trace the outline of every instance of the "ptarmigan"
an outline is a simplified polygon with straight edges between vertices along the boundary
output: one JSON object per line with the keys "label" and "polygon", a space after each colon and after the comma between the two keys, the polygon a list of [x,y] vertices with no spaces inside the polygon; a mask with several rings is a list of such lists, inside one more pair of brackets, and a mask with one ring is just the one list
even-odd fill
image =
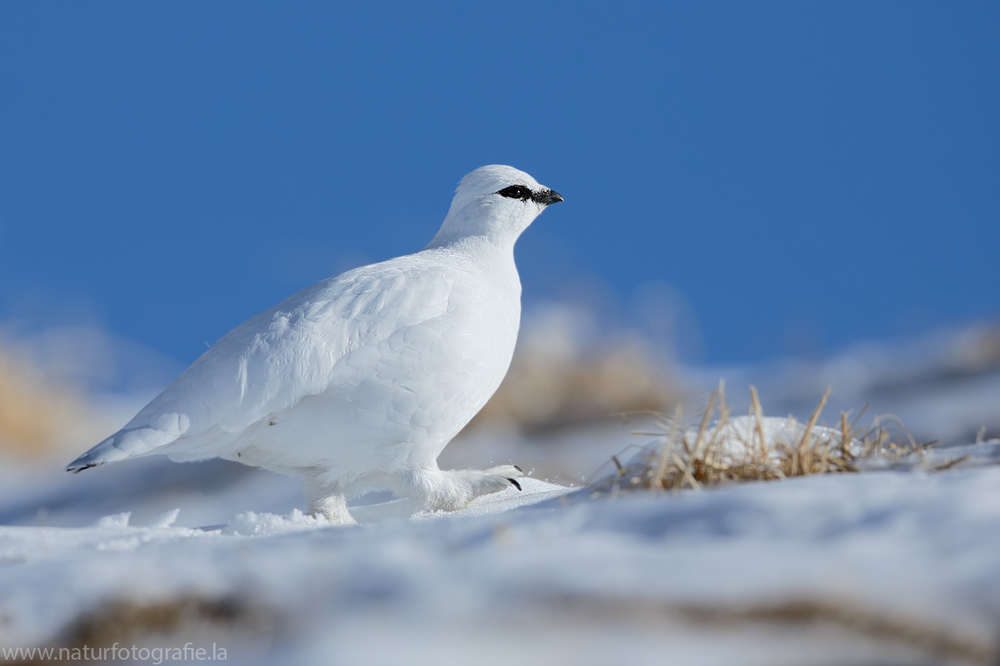
{"label": "ptarmigan", "polygon": [[430,511],[464,508],[473,498],[516,485],[520,470],[510,465],[484,470],[441,470],[435,461],[448,442],[474,417],[498,387],[510,364],[519,327],[521,287],[512,252],[517,238],[546,207],[564,199],[523,172],[508,166],[491,165],[478,168],[462,178],[442,227],[427,246],[419,252],[350,271],[314,284],[239,325],[210,348],[123,428],[67,466],[73,472],[132,457],[163,453],[178,462],[219,457],[301,478],[311,513],[324,515],[333,524],[353,524],[346,498],[377,489],[389,490]]}

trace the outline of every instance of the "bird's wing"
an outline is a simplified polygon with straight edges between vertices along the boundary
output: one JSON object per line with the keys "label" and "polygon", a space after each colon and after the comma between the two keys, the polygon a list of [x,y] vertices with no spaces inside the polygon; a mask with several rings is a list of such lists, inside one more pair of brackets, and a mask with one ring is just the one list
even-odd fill
{"label": "bird's wing", "polygon": [[436,319],[446,312],[457,273],[454,268],[422,262],[417,254],[352,271],[313,285],[239,325],[208,350],[121,430],[74,461],[67,469],[77,471],[116,460],[155,453],[180,453],[197,449],[196,459],[222,455],[232,436],[273,413],[287,409],[306,397],[324,392],[335,382],[351,382],[351,368],[337,368],[354,350],[378,348],[391,343],[394,333]]}

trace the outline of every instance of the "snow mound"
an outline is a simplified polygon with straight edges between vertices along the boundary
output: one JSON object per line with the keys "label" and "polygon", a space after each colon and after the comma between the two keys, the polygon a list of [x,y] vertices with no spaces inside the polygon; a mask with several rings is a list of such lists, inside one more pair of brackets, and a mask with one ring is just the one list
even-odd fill
{"label": "snow mound", "polygon": [[[748,416],[733,417],[707,430],[702,437],[705,442],[716,442],[719,448],[733,455],[744,455],[755,446],[766,446],[769,450],[780,446],[795,447],[801,443],[808,433],[810,439],[841,444],[842,435],[838,430],[823,426],[815,426],[811,428],[793,418],[767,417],[756,418]],[[697,440],[697,428],[688,428],[685,434],[688,441]],[[855,438],[850,438],[848,444],[854,447],[860,447],[860,442]]]}

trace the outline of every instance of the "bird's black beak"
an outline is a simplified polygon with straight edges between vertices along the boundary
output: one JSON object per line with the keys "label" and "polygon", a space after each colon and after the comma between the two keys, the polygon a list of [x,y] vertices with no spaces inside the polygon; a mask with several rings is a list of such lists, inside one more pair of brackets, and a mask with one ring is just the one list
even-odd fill
{"label": "bird's black beak", "polygon": [[537,203],[548,205],[560,202],[564,202],[564,198],[557,192],[551,190],[547,190],[538,194],[534,199]]}

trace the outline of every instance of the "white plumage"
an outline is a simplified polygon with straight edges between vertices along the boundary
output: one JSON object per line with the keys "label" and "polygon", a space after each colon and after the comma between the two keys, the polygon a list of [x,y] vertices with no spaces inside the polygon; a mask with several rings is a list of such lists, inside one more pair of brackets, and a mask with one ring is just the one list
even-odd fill
{"label": "white plumage", "polygon": [[440,471],[435,460],[448,442],[472,419],[498,387],[510,364],[519,326],[521,288],[513,257],[514,242],[546,206],[564,199],[513,167],[492,165],[479,168],[462,179],[440,231],[423,251],[344,273],[311,286],[241,324],[217,342],[119,431],[71,463],[67,469],[74,472],[122,459],[162,453],[179,462],[219,457],[303,478],[310,509],[337,524],[352,523],[345,498],[375,489],[389,489],[428,509],[456,510],[478,496],[518,484],[519,469],[509,465],[486,470]]}

